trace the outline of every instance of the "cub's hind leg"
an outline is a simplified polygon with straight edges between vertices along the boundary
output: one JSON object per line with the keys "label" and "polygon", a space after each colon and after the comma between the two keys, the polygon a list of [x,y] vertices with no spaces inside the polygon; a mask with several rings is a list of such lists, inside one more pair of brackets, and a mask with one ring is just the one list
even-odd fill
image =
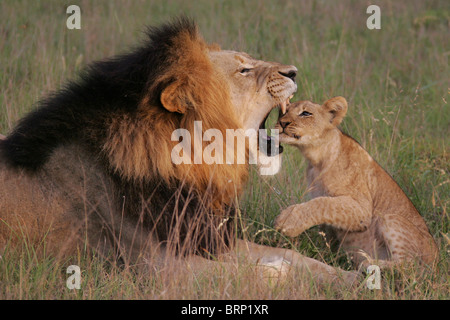
{"label": "cub's hind leg", "polygon": [[397,214],[389,214],[380,219],[378,226],[378,233],[384,242],[384,243],[389,255],[389,261],[383,260],[378,261],[378,265],[381,267],[391,267],[416,258],[427,264],[433,264],[436,260],[438,252],[435,242],[427,230],[426,231],[417,226],[409,219]]}
{"label": "cub's hind leg", "polygon": [[376,260],[384,260],[388,259],[388,253],[383,240],[378,233],[378,227],[379,221],[378,217],[374,217],[368,229],[360,232],[351,232],[337,229],[330,227],[325,228],[330,239],[337,238],[339,247],[345,251],[353,263],[357,267],[361,265],[361,264],[366,267],[372,263],[369,262]]}

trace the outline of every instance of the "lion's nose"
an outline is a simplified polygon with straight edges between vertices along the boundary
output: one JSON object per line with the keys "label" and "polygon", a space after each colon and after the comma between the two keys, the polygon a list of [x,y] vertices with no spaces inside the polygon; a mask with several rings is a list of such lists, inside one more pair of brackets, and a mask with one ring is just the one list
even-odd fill
{"label": "lion's nose", "polygon": [[296,69],[291,69],[284,71],[279,71],[279,75],[280,73],[281,75],[291,79],[294,83],[295,82],[295,78],[297,74],[297,69],[295,68]]}

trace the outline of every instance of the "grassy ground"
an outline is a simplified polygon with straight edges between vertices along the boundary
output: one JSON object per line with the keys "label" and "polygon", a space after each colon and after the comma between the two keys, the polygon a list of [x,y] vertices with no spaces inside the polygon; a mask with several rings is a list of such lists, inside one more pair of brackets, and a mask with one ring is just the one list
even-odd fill
{"label": "grassy ground", "polygon": [[[349,112],[341,127],[358,140],[396,180],[422,214],[440,248],[439,272],[435,275],[413,276],[406,271],[383,274],[382,290],[368,290],[363,285],[350,292],[294,282],[269,288],[245,281],[245,276],[188,279],[154,275],[150,277],[105,267],[100,258],[79,258],[83,277],[82,289],[69,291],[65,286],[64,264],[50,259],[36,259],[31,250],[11,253],[0,260],[0,298],[79,298],[92,299],[165,298],[222,299],[236,298],[265,299],[298,298],[392,299],[449,299],[448,260],[449,256],[450,156],[450,95],[450,7],[447,1],[378,1],[381,11],[381,30],[367,30],[367,2],[361,1],[156,1],[41,1],[5,0],[0,3],[0,133],[7,133],[18,119],[26,113],[43,94],[58,87],[91,61],[122,52],[142,38],[143,24],[156,25],[182,13],[195,18],[207,41],[219,43],[224,48],[245,51],[258,58],[297,65],[299,72],[298,81],[299,89],[293,100],[308,99],[320,103],[333,96],[342,95],[349,101]],[[285,207],[305,200],[306,185],[304,175],[305,162],[296,150],[286,147],[282,172],[275,177],[263,178],[252,172],[252,179],[241,201],[241,209],[245,213],[248,234],[256,240],[269,244],[294,248],[306,255],[343,268],[350,268],[342,253],[331,253],[326,240],[315,227],[296,239],[286,239],[271,229],[274,217]],[[82,11],[82,30],[66,29],[66,9],[69,4],[78,4]]]}

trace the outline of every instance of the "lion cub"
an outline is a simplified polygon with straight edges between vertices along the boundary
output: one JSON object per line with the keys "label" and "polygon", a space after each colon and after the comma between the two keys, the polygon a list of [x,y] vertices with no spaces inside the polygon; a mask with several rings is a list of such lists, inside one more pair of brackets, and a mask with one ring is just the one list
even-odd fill
{"label": "lion cub", "polygon": [[425,263],[432,264],[437,257],[437,247],[423,219],[405,194],[396,183],[371,157],[355,140],[343,133],[337,128],[347,112],[347,101],[342,97],[336,97],[327,101],[321,106],[308,101],[301,101],[290,105],[287,113],[280,118],[276,126],[280,133],[280,142],[297,146],[308,161],[307,176],[310,194],[313,199],[304,203],[293,205],[282,211],[275,221],[275,227],[286,235],[293,237],[316,225],[325,224],[328,232],[339,242],[341,247],[350,255],[356,264],[369,265],[374,259],[381,268],[412,258],[418,258]]}

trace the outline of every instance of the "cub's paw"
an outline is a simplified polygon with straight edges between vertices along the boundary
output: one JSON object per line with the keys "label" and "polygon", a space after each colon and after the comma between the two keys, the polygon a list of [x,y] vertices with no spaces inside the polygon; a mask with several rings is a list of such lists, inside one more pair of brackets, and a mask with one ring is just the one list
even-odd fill
{"label": "cub's paw", "polygon": [[296,211],[296,204],[287,208],[280,213],[276,218],[274,224],[275,229],[288,236],[293,237],[297,236],[302,233],[306,229],[303,229],[300,215]]}

